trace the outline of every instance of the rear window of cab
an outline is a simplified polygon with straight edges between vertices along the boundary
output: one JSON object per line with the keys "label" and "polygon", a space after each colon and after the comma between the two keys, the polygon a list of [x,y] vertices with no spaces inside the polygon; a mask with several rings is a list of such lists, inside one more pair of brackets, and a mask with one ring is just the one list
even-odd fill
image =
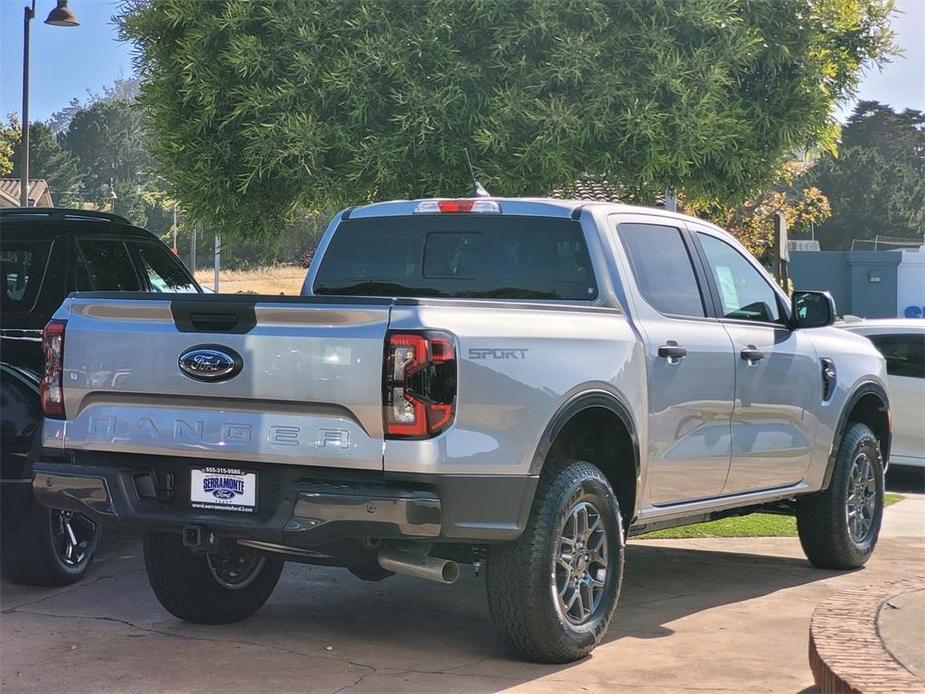
{"label": "rear window of cab", "polygon": [[527,216],[421,215],[412,217],[386,217],[346,220],[338,226],[322,259],[313,286],[314,293],[320,295],[437,297],[592,301],[598,293],[588,252],[580,224],[573,220]]}

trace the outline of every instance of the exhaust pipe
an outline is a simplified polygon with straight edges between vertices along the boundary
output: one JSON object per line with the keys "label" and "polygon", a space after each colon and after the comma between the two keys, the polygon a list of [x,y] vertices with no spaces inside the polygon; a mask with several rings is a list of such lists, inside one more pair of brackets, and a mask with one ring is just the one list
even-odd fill
{"label": "exhaust pipe", "polygon": [[456,582],[460,575],[459,565],[454,561],[442,559],[386,546],[381,549],[378,554],[378,563],[382,568],[393,572],[422,578],[446,584],[452,584]]}

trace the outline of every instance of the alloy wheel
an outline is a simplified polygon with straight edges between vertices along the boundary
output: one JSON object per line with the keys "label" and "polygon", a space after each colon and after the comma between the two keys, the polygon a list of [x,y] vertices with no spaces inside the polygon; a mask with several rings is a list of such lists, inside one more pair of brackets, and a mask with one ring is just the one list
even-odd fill
{"label": "alloy wheel", "polygon": [[59,560],[66,566],[73,568],[81,566],[88,558],[93,549],[93,545],[97,530],[96,525],[92,520],[81,514],[70,511],[52,509],[51,514],[51,521],[52,543]]}
{"label": "alloy wheel", "polygon": [[876,484],[874,467],[867,453],[859,452],[854,459],[849,473],[847,495],[845,507],[847,524],[851,540],[856,544],[860,544],[867,540],[873,527],[876,508]]}
{"label": "alloy wheel", "polygon": [[580,625],[589,621],[600,606],[607,580],[608,564],[608,545],[606,529],[601,513],[591,501],[583,500],[576,503],[566,516],[560,530],[555,554],[551,585],[557,609],[560,615],[573,625]]}

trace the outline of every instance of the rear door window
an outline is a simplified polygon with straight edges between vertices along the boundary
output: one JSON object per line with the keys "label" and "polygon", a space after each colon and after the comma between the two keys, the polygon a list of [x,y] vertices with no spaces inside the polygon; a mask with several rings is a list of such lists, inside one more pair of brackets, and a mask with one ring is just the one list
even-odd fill
{"label": "rear door window", "polygon": [[679,229],[670,226],[635,223],[625,223],[618,226],[618,231],[631,265],[637,286],[646,302],[662,314],[693,317],[705,317],[705,311],[700,287],[695,274],[690,256]]}
{"label": "rear door window", "polygon": [[869,335],[868,337],[883,355],[886,361],[888,375],[925,379],[925,335],[911,335]]}
{"label": "rear door window", "polygon": [[124,242],[110,239],[82,239],[78,241],[79,253],[77,259],[77,291],[140,291],[142,287],[130,256]]}
{"label": "rear door window", "polygon": [[432,296],[466,298],[531,299],[590,301],[598,295],[592,267],[580,224],[569,219],[517,216],[480,217],[473,215],[422,216],[347,220],[338,227],[322,260],[314,284],[315,294],[363,296]]}
{"label": "rear door window", "polygon": [[0,272],[2,284],[2,311],[26,312],[32,310],[39,295],[51,248],[51,240],[36,241],[16,240],[14,241],[4,241],[0,247]]}
{"label": "rear door window", "polygon": [[164,248],[154,243],[137,242],[132,244],[135,248],[141,274],[147,282],[149,291],[156,292],[183,293],[198,293],[198,288],[177,258]]}

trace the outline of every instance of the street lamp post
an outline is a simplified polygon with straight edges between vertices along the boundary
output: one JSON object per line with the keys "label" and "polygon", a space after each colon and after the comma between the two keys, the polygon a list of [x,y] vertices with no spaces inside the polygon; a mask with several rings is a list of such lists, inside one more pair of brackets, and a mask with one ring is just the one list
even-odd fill
{"label": "street lamp post", "polygon": [[[30,24],[35,15],[35,0],[31,0],[33,4],[24,6],[23,78],[22,85],[23,100],[22,105],[21,156],[20,171],[21,176],[20,189],[20,207],[28,207],[29,163],[29,73]],[[56,8],[52,10],[45,21],[48,25],[70,27],[79,25],[77,18],[67,6],[69,0],[58,0]]]}

